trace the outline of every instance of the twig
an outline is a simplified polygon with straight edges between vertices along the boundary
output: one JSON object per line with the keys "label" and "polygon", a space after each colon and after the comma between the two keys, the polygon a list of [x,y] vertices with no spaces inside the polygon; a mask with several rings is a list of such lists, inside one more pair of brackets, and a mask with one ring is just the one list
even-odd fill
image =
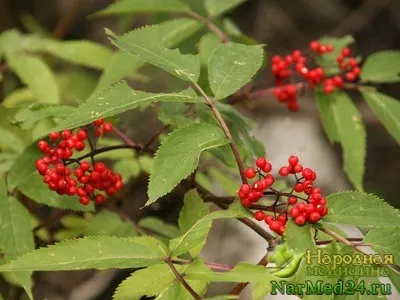
{"label": "twig", "polygon": [[[250,282],[240,282],[242,283],[238,283],[231,292],[230,295],[239,295],[243,290],[249,283]],[[256,264],[262,266],[266,266],[268,263],[268,253]]]}
{"label": "twig", "polygon": [[153,143],[154,142],[158,139],[161,134],[169,128],[169,125],[166,125],[160,129],[147,143],[143,146],[143,151],[146,151]]}
{"label": "twig", "polygon": [[226,43],[230,42],[230,40],[228,36],[220,29],[209,19],[202,16],[193,11],[191,11],[187,12],[188,17],[189,16],[206,25],[210,31],[214,32],[220,39],[223,42],[221,43]]}
{"label": "twig", "polygon": [[210,99],[202,89],[197,83],[192,84],[196,90],[200,93],[206,102],[208,106],[212,109],[213,113],[225,135],[229,141],[232,150],[236,160],[242,181],[243,183],[247,183],[247,180],[244,172],[244,168],[242,160],[241,160],[239,152],[227,125],[216,107],[214,100]]}
{"label": "twig", "polygon": [[59,39],[63,37],[68,30],[72,24],[76,16],[84,3],[84,1],[82,0],[74,0],[71,5],[66,12],[61,18],[54,29],[52,35],[54,38]]}
{"label": "twig", "polygon": [[113,130],[116,135],[124,142],[128,145],[133,146],[140,146],[134,142],[126,135],[116,127],[114,126],[113,125]]}
{"label": "twig", "polygon": [[369,254],[362,250],[357,248],[357,247],[361,246],[356,244],[355,244],[343,237],[339,235],[333,231],[327,228],[320,228],[317,230],[319,230],[327,234],[332,237],[337,241],[347,245],[351,247],[355,250],[363,254],[367,255]]}
{"label": "twig", "polygon": [[168,265],[174,274],[176,278],[185,288],[191,295],[194,299],[199,300],[203,299],[191,288],[191,287],[185,280],[183,276],[180,274],[171,261],[171,259],[170,258],[166,258],[165,261]]}
{"label": "twig", "polygon": [[[316,245],[322,245],[329,244],[334,240],[319,240],[315,241]],[[351,242],[362,242],[363,238],[347,238],[345,239]],[[364,243],[362,246],[366,246]],[[356,246],[360,246],[362,245],[358,245]]]}

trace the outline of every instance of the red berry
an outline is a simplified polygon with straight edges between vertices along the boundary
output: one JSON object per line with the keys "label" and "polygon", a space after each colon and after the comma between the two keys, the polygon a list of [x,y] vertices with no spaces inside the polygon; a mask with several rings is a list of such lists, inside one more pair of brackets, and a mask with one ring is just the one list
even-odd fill
{"label": "red berry", "polygon": [[86,130],[81,129],[81,130],[78,131],[77,134],[76,133],[78,139],[81,140],[85,140],[88,136]]}
{"label": "red berry", "polygon": [[289,84],[285,86],[285,90],[288,95],[290,96],[294,96],[298,93],[297,92],[296,86],[292,85],[293,84]]}
{"label": "red berry", "polygon": [[85,189],[81,187],[80,187],[76,189],[76,192],[77,196],[82,197],[88,196],[87,195],[87,193]]}
{"label": "red berry", "polygon": [[296,224],[301,226],[305,224],[306,220],[304,216],[302,215],[297,216],[294,220],[294,221]]}
{"label": "red berry", "polygon": [[266,182],[267,186],[272,186],[275,181],[274,177],[270,174],[266,175],[266,176],[264,180]]}
{"label": "red berry", "polygon": [[280,175],[284,177],[289,175],[290,172],[288,167],[283,166],[283,167],[280,168],[279,173]]}
{"label": "red berry", "polygon": [[289,213],[291,217],[292,216],[293,218],[297,218],[295,217],[299,216],[300,212],[299,211],[296,207],[292,207],[294,208],[290,209]]}
{"label": "red berry", "polygon": [[265,220],[266,224],[268,224],[274,219],[273,216],[269,215],[265,215],[264,222]]}
{"label": "red berry", "polygon": [[78,151],[82,151],[85,147],[85,143],[81,141],[77,141],[75,144],[75,149]]}
{"label": "red berry", "polygon": [[59,139],[60,137],[60,136],[59,132],[51,132],[49,136],[50,140],[54,141]]}
{"label": "red berry", "polygon": [[305,204],[302,202],[301,202],[296,205],[298,206],[296,206],[300,213],[301,212],[305,212],[306,210],[306,204]]}
{"label": "red berry", "polygon": [[67,139],[71,138],[72,135],[70,130],[64,130],[61,134],[61,138],[64,140],[69,140]]}
{"label": "red berry", "polygon": [[90,179],[89,176],[85,175],[79,178],[78,179],[79,182],[84,184],[88,183]]}
{"label": "red berry", "polygon": [[114,187],[116,190],[121,190],[123,187],[123,182],[119,180],[120,181],[115,182]]}
{"label": "red berry", "polygon": [[41,164],[36,167],[39,173],[39,174],[44,175],[45,175],[48,169],[48,166],[44,163]]}
{"label": "red berry", "polygon": [[247,184],[243,184],[240,189],[240,192],[244,194],[244,195],[248,195],[251,189],[249,185]]}
{"label": "red berry", "polygon": [[264,220],[265,216],[264,212],[262,211],[256,211],[254,214],[254,218],[259,221],[260,221]]}
{"label": "red berry", "polygon": [[81,197],[80,196],[79,201],[82,205],[88,205],[90,202],[90,198],[88,197]]}
{"label": "red berry", "polygon": [[303,185],[301,183],[297,183],[296,185],[295,183],[295,188],[294,190],[299,193],[299,192],[303,192],[304,190]]}
{"label": "red berry", "polygon": [[346,57],[350,56],[351,52],[352,51],[348,48],[343,48],[341,51],[341,53],[343,57]]}
{"label": "red berry", "polygon": [[280,222],[276,221],[277,220],[272,220],[269,224],[269,228],[273,231],[274,231],[278,230],[281,225]]}
{"label": "red berry", "polygon": [[101,204],[103,203],[105,198],[104,197],[103,195],[99,194],[97,195],[96,195],[95,199],[95,203],[97,204]]}
{"label": "red berry", "polygon": [[302,172],[302,176],[303,176],[305,180],[312,180],[313,175],[313,171],[309,168],[305,168]]}
{"label": "red berry", "polygon": [[88,171],[90,168],[90,163],[85,161],[80,163],[80,168],[84,171]]}
{"label": "red berry", "polygon": [[103,124],[104,120],[105,119],[100,118],[102,119],[95,120],[93,123],[97,126],[101,126]]}
{"label": "red berry", "polygon": [[297,203],[297,198],[293,196],[290,196],[288,199],[288,203],[291,205],[293,205]]}
{"label": "red berry", "polygon": [[102,131],[101,128],[97,128],[95,132],[96,136],[100,137],[102,135]]}
{"label": "red berry", "polygon": [[260,157],[256,160],[256,166],[261,169],[262,169],[266,166],[267,162],[265,159],[266,158]]}
{"label": "red berry", "polygon": [[336,87],[341,88],[343,87],[343,81],[342,77],[341,77],[337,75],[333,77],[333,81],[336,86]]}
{"label": "red berry", "polygon": [[296,163],[293,167],[293,171],[296,173],[302,172],[303,168],[303,167],[302,165],[297,163],[297,165]]}
{"label": "red berry", "polygon": [[113,128],[111,123],[105,122],[103,125],[103,131],[106,133],[111,132]]}
{"label": "red berry", "polygon": [[352,72],[348,72],[345,74],[346,80],[351,82],[356,80],[356,75]]}
{"label": "red berry", "polygon": [[310,213],[309,217],[309,221],[312,223],[314,223],[320,220],[321,219],[321,215],[316,211],[314,211]]}
{"label": "red berry", "polygon": [[47,142],[43,140],[42,140],[38,142],[38,147],[41,151],[45,153],[49,151],[47,151],[49,147],[49,146]]}
{"label": "red berry", "polygon": [[319,50],[320,46],[320,43],[316,40],[312,41],[309,45],[309,47],[312,51],[316,51],[315,52]]}
{"label": "red berry", "polygon": [[94,169],[94,170],[101,173],[102,172],[106,170],[106,168],[105,164],[101,162],[97,162],[96,164],[95,162]]}
{"label": "red berry", "polygon": [[299,160],[297,156],[292,155],[292,156],[289,157],[288,161],[291,166],[295,166],[298,162]]}
{"label": "red berry", "polygon": [[256,170],[253,168],[247,168],[245,171],[245,176],[248,178],[254,178],[256,175]]}
{"label": "red berry", "polygon": [[334,48],[333,45],[329,44],[327,44],[326,47],[327,52],[333,52]]}

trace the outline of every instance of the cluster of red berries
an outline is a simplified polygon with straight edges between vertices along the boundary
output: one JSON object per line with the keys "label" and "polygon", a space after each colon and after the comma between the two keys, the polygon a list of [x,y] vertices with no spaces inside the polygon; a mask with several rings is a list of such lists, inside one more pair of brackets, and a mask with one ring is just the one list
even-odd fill
{"label": "cluster of red berries", "polygon": [[[36,168],[39,174],[43,176],[43,181],[48,185],[49,189],[54,191],[61,195],[77,195],[81,204],[88,205],[91,199],[97,204],[103,203],[105,198],[103,194],[97,191],[101,191],[108,195],[112,195],[123,187],[121,175],[115,173],[106,167],[105,163],[99,162],[95,163],[92,168],[91,163],[84,161],[80,162],[79,167],[72,171],[65,162],[72,157],[74,150],[79,151],[84,150],[86,146],[84,141],[89,138],[86,130],[80,129],[74,135],[69,129],[61,132],[52,132],[49,136],[49,142],[42,140],[38,142],[38,147],[45,156],[36,161]],[[95,125],[99,127],[103,124],[103,131],[108,132],[105,126],[111,126],[112,130],[112,125],[108,123],[104,123],[103,118],[94,122],[101,125]],[[73,179],[72,175],[76,176]]]}
{"label": "cluster of red berries", "polygon": [[[254,213],[255,219],[259,221],[263,220],[268,224],[270,229],[280,235],[284,233],[286,224],[289,216],[293,218],[294,222],[298,225],[303,225],[307,222],[314,223],[318,221],[327,214],[328,210],[326,207],[326,198],[323,197],[319,188],[314,187],[314,182],[316,179],[316,174],[311,168],[304,168],[299,162],[298,157],[293,155],[289,157],[287,166],[282,166],[278,172],[280,176],[285,177],[291,174],[295,176],[296,181],[292,190],[290,193],[282,193],[272,188],[272,186],[275,181],[274,176],[270,174],[272,168],[271,164],[261,157],[256,160],[256,168],[247,168],[245,172],[246,178],[253,179],[258,173],[258,179],[251,185],[247,184],[243,184],[238,191],[238,195],[243,205],[248,207],[257,202],[265,195],[275,195],[278,199],[287,198],[285,205],[287,209],[277,216],[275,211],[276,207],[276,203],[273,205],[274,215],[269,215],[260,209]],[[307,197],[302,197],[300,193],[304,193]],[[288,206],[292,206],[290,210]]]}
{"label": "cluster of red berries", "polygon": [[105,123],[103,119],[99,119],[97,120],[96,120],[92,123],[97,127],[95,133],[99,138],[103,133],[108,133],[112,131],[113,128],[111,123],[106,122]]}
{"label": "cluster of red berries", "polygon": [[[352,82],[357,80],[361,72],[357,60],[351,56],[351,50],[348,48],[343,48],[340,55],[337,58],[337,62],[343,73],[338,75],[327,77],[323,69],[318,66],[311,68],[306,65],[307,61],[307,57],[299,50],[295,50],[290,54],[283,57],[278,55],[272,56],[272,65],[271,69],[275,79],[275,86],[274,93],[278,101],[286,103],[288,109],[294,112],[299,110],[298,100],[299,85],[291,83],[284,83],[285,79],[289,79],[292,83],[294,74],[298,74],[302,80],[308,83],[312,89],[320,85],[323,86],[323,90],[326,94],[330,94],[337,88],[339,89],[344,87],[344,81]],[[330,44],[322,44],[317,41],[312,41],[308,48],[314,53],[320,55],[332,52],[335,48]]]}

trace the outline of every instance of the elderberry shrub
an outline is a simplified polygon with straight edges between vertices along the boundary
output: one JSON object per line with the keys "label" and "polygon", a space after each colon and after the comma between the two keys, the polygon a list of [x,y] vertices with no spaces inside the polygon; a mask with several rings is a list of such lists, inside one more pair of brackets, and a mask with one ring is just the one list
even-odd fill
{"label": "elderberry shrub", "polygon": [[299,79],[305,80],[310,88],[322,87],[325,94],[332,94],[336,89],[340,89],[345,86],[345,82],[354,82],[359,78],[361,71],[357,59],[351,56],[351,50],[348,48],[341,49],[341,53],[337,56],[336,61],[337,65],[332,67],[338,66],[341,71],[339,75],[327,76],[322,68],[317,65],[313,68],[315,55],[323,55],[334,51],[334,47],[330,44],[322,44],[317,41],[313,41],[309,44],[310,54],[303,53],[297,49],[290,54],[283,57],[278,55],[273,56],[271,70],[275,78],[275,86],[274,93],[279,102],[286,103],[289,110],[296,112],[300,109],[297,101],[299,92],[302,85],[292,83]]}
{"label": "elderberry shrub", "polygon": [[[309,168],[305,168],[300,164],[297,156],[293,155],[289,157],[287,166],[282,166],[278,172],[280,176],[285,177],[292,175],[296,178],[292,190],[288,193],[284,193],[277,190],[272,187],[275,181],[274,175],[270,174],[272,170],[272,166],[266,159],[261,157],[256,160],[256,168],[250,167],[245,170],[246,178],[255,180],[253,184],[243,184],[238,191],[238,195],[243,205],[251,209],[253,205],[266,195],[275,195],[279,200],[286,199],[285,203],[280,203],[279,208],[283,205],[286,208],[277,215],[277,200],[272,207],[273,211],[273,215],[268,214],[261,210],[254,212],[254,218],[259,221],[264,221],[268,224],[270,229],[280,235],[284,234],[288,217],[291,217],[297,225],[304,225],[306,222],[311,223],[315,223],[328,213],[326,198],[322,195],[321,191],[318,187],[314,187],[314,182],[317,177],[315,172]],[[302,193],[306,196],[301,195]]]}
{"label": "elderberry shrub", "polygon": [[[44,156],[36,161],[36,168],[39,174],[43,176],[43,181],[48,185],[49,189],[60,195],[78,196],[81,204],[88,205],[92,199],[97,204],[103,203],[105,199],[105,195],[112,195],[123,188],[123,182],[120,174],[115,173],[102,162],[96,162],[92,164],[86,161],[70,160],[73,155],[75,150],[79,152],[85,149],[86,145],[84,141],[89,139],[88,132],[84,129],[80,129],[74,134],[69,130],[65,130],[61,132],[52,132],[49,136],[49,142],[42,140],[38,142],[38,147]],[[96,127],[96,135],[100,136],[113,130],[113,126],[102,119],[99,119],[93,122]],[[69,166],[72,162],[79,164],[73,171]]]}

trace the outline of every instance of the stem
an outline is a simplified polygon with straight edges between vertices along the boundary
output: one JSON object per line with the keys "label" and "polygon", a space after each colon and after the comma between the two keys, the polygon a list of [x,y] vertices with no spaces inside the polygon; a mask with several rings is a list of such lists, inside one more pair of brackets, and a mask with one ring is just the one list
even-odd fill
{"label": "stem", "polygon": [[362,250],[357,248],[358,247],[362,245],[357,245],[351,242],[345,238],[339,235],[333,231],[329,229],[325,228],[321,228],[317,230],[319,230],[327,234],[332,237],[337,241],[347,245],[351,247],[355,250],[363,254],[367,255],[369,254]]}
{"label": "stem", "polygon": [[209,107],[212,109],[213,113],[219,124],[225,135],[229,141],[230,145],[236,160],[242,181],[244,184],[248,182],[247,181],[244,171],[244,168],[243,163],[241,159],[236,145],[230,132],[228,127],[223,118],[216,107],[215,102],[209,98],[199,85],[195,82],[193,85],[197,91],[201,94],[204,99]]}
{"label": "stem", "polygon": [[223,42],[221,43],[226,43],[230,42],[230,40],[228,36],[211,21],[210,19],[206,18],[199,14],[193,11],[188,11],[187,14],[189,16],[206,25],[210,31],[214,32],[220,39]]}
{"label": "stem", "polygon": [[156,141],[163,132],[169,128],[169,125],[166,125],[160,129],[156,134],[156,135],[153,136],[143,147],[143,151],[147,150],[153,143],[154,142]]}
{"label": "stem", "polygon": [[133,146],[139,146],[134,142],[126,135],[117,128],[114,126],[113,125],[113,130],[116,135],[124,142],[128,145]]}
{"label": "stem", "polygon": [[[238,283],[231,292],[230,295],[239,295],[243,290],[249,283],[250,282],[240,282],[242,283]],[[266,266],[268,263],[268,253],[256,264],[262,266]]]}
{"label": "stem", "polygon": [[203,299],[190,287],[190,286],[185,280],[183,276],[180,274],[171,261],[171,258],[166,258],[165,261],[168,265],[174,274],[176,278],[185,288],[191,295],[194,299],[199,300]]}
{"label": "stem", "polygon": [[142,150],[142,147],[139,145],[114,145],[116,146],[105,147],[100,149],[96,149],[94,150],[89,153],[77,158],[73,159],[66,160],[65,166],[75,162],[79,162],[84,159],[102,153],[114,150],[123,149],[125,149]]}
{"label": "stem", "polygon": [[57,39],[59,39],[63,37],[73,23],[74,20],[80,9],[84,3],[84,1],[82,0],[74,0],[71,5],[64,15],[61,18],[53,31],[52,36]]}
{"label": "stem", "polygon": [[234,267],[234,266],[222,264],[209,262],[205,262],[206,266],[214,270],[221,271],[229,271],[235,268]]}

